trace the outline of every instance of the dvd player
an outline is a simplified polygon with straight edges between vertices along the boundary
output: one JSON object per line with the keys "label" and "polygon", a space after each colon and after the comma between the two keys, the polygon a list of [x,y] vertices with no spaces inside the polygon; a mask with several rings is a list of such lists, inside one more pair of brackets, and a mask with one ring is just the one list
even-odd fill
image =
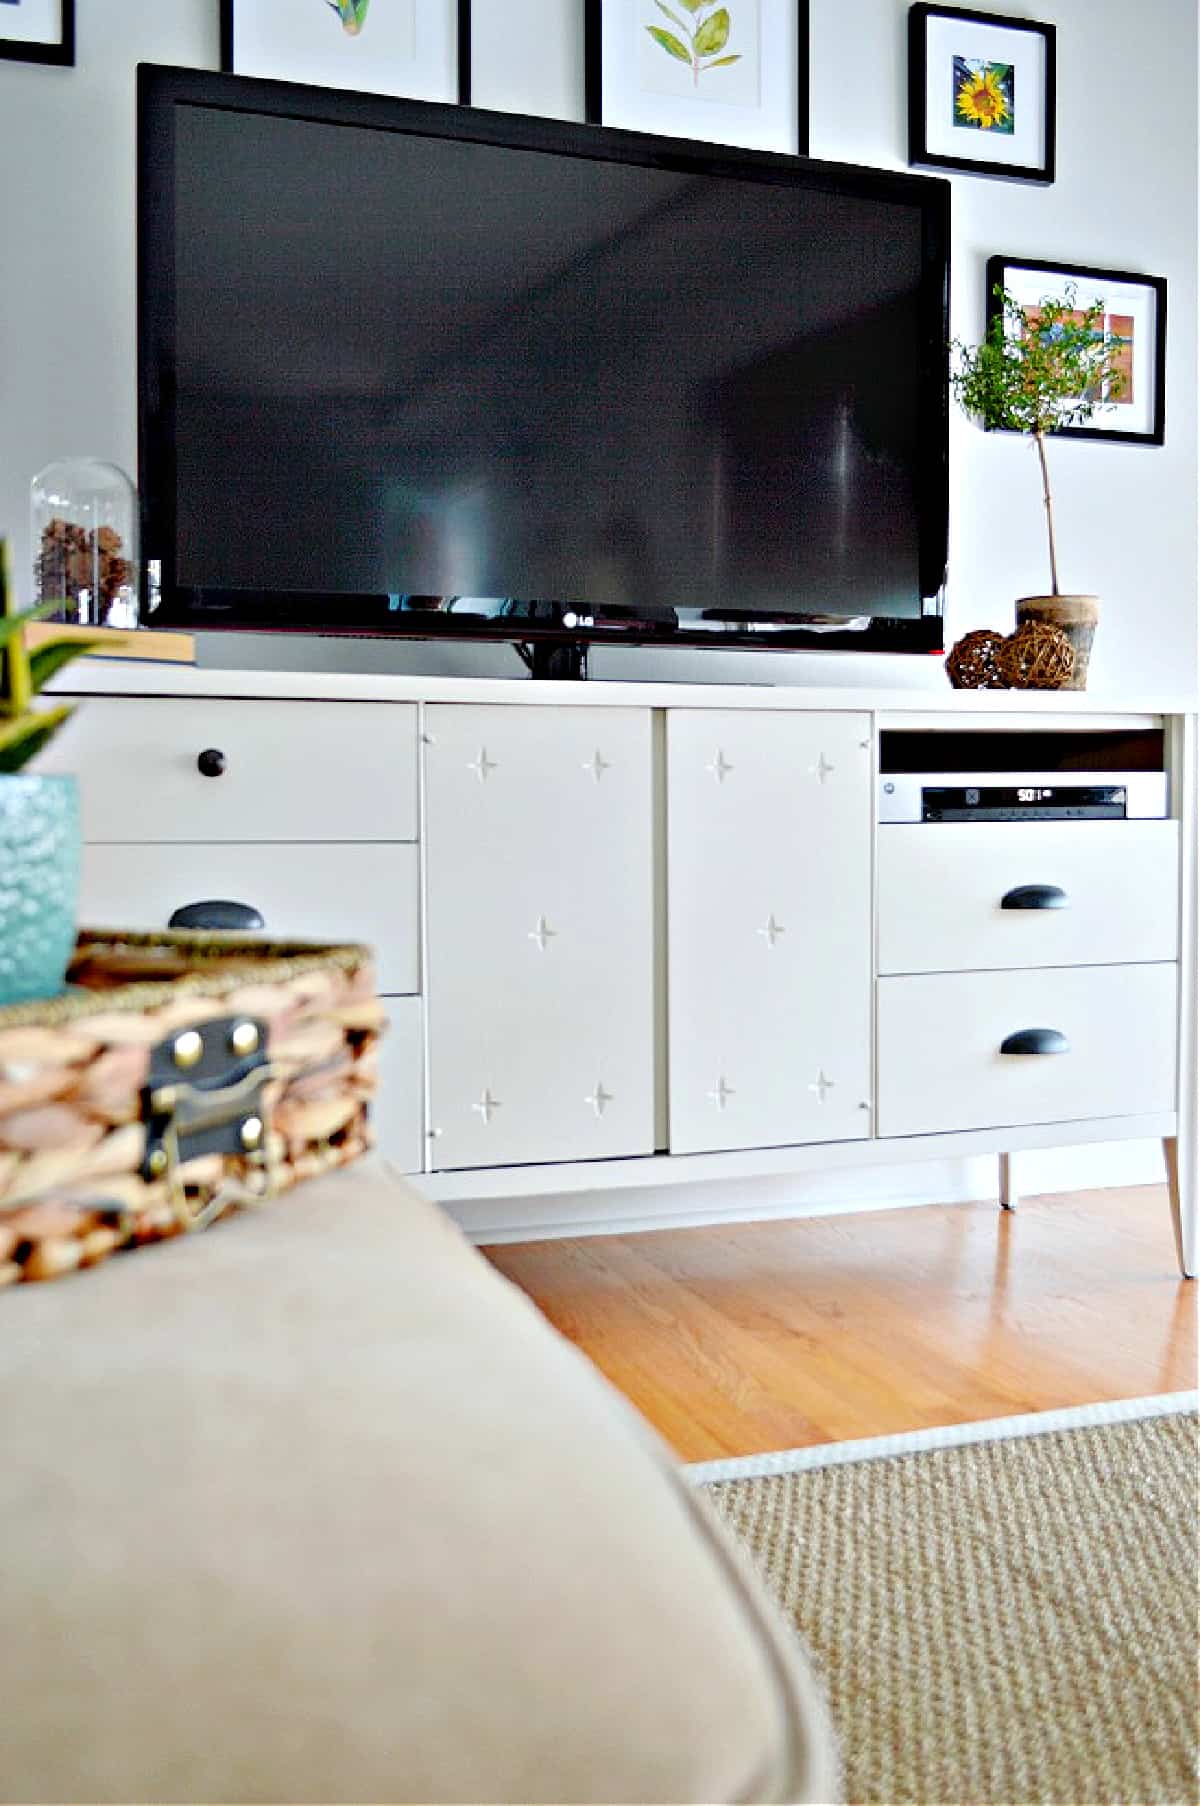
{"label": "dvd player", "polygon": [[1046,773],[942,773],[890,774],[879,778],[879,819],[881,823],[996,821],[1008,822],[1166,818],[1169,809],[1166,772],[1056,772]]}

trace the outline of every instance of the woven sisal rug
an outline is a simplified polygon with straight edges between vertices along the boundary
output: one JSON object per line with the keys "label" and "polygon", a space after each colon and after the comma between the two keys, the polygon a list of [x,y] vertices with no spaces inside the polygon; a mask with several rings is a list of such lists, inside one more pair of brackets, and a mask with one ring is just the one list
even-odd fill
{"label": "woven sisal rug", "polygon": [[[992,1426],[1002,1438],[863,1460],[850,1446],[695,1467],[689,1471],[745,1545],[810,1650],[826,1685],[844,1753],[846,1801],[1001,1806],[1187,1803],[1196,1801],[1198,1610],[1196,1416],[1165,1400],[1141,1402],[1157,1415],[1046,1432],[1037,1418],[1018,1421],[1040,1432],[1013,1435],[1013,1424]],[[1094,1408],[1093,1415],[1129,1415],[1128,1407]]]}

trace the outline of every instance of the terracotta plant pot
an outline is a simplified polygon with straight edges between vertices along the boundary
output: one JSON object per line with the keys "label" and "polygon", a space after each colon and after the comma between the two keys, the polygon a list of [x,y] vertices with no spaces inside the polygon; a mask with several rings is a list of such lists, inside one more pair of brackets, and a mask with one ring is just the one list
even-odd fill
{"label": "terracotta plant pot", "polygon": [[1028,621],[1059,628],[1065,633],[1074,650],[1074,665],[1071,677],[1065,688],[1083,690],[1086,686],[1089,658],[1100,610],[1099,598],[1089,595],[1059,595],[1051,596],[1027,596],[1016,601],[1016,617],[1018,626]]}

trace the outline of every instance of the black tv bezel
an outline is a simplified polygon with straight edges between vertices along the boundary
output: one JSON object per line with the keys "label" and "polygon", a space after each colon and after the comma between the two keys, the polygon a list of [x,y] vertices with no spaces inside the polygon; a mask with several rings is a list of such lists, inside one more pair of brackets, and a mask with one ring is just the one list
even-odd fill
{"label": "black tv bezel", "polygon": [[[944,646],[941,600],[948,546],[948,392],[950,185],[944,178],[890,172],[570,122],[194,70],[140,64],[137,74],[137,352],[139,495],[143,574],[155,565],[156,604],[145,625],[196,630],[298,632],[338,636],[479,641],[826,651],[942,652]],[[921,593],[933,608],[916,616],[873,616],[859,629],[799,625],[772,631],[733,625],[716,632],[626,618],[603,627],[578,624],[579,600],[539,619],[399,611],[380,621],[379,598],[324,594],[222,592],[178,586],[175,573],[175,482],[173,394],[175,295],[173,252],[174,118],[180,104],[396,131],[673,170],[787,183],[800,179],[826,190],[917,205],[922,213],[922,348]]]}

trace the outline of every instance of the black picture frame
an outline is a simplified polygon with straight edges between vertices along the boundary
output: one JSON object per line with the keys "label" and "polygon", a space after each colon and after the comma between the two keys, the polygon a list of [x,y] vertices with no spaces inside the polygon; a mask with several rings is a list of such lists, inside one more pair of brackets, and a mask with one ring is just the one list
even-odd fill
{"label": "black picture frame", "polygon": [[[446,5],[454,7],[456,17],[457,43],[457,93],[446,100],[464,106],[471,105],[471,0],[446,0]],[[242,73],[235,69],[234,50],[234,31],[235,7],[253,2],[250,0],[220,0],[220,24],[219,67],[223,73]],[[421,4],[428,4],[430,0],[421,0]]]}
{"label": "black picture frame", "polygon": [[[602,22],[605,0],[584,0],[585,92],[584,122],[597,125],[624,125],[624,120],[605,118],[605,96]],[[809,155],[810,57],[810,29],[809,0],[789,0],[796,14],[796,141],[794,154],[805,156]],[[736,146],[737,141],[721,139]],[[678,136],[690,136],[686,131]]]}
{"label": "black picture frame", "polygon": [[1028,273],[1043,294],[1061,292],[1069,283],[1095,289],[1116,285],[1145,291],[1143,319],[1151,325],[1153,339],[1150,356],[1148,427],[1145,431],[1122,427],[1119,413],[1113,424],[1058,427],[1054,437],[1161,446],[1165,440],[1165,361],[1167,314],[1167,282],[1165,278],[1112,269],[997,254],[989,257],[986,268],[986,323],[988,330],[1003,307],[995,289],[1014,289],[1013,273]]}
{"label": "black picture frame", "polygon": [[[910,6],[908,18],[908,163],[994,178],[1050,184],[1055,180],[1056,94],[1056,29],[1052,24],[979,10],[919,2]],[[1040,109],[1042,128],[1042,155],[1038,162],[1024,163],[980,156],[950,155],[930,144],[931,92],[929,49],[929,25],[935,20],[949,20],[996,31],[999,45],[1005,36],[1029,34],[1043,40],[1044,75]]]}
{"label": "black picture frame", "polygon": [[59,0],[59,36],[55,40],[31,41],[0,36],[0,59],[64,67],[75,66],[75,0]]}

